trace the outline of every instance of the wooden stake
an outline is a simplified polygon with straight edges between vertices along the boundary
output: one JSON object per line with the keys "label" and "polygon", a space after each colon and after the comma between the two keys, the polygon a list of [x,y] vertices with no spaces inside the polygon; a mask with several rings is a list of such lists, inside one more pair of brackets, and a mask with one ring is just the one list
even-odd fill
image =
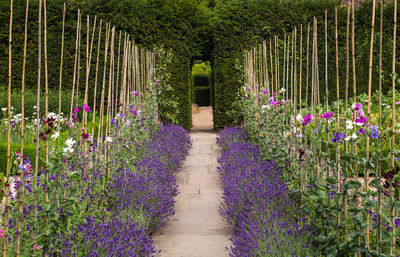
{"label": "wooden stake", "polygon": [[[368,120],[371,120],[371,102],[372,88],[373,58],[374,38],[375,22],[375,18],[376,0],[373,0],[372,15],[371,32],[370,47],[369,68],[368,91],[368,105],[367,112]],[[369,233],[370,235],[369,226],[369,210],[365,210],[365,221],[367,225],[366,226],[365,230],[366,248],[370,248],[369,244],[370,246]],[[366,167],[365,170],[365,192],[368,193],[369,189],[369,171]],[[366,156],[367,160],[369,160],[370,150],[370,139],[368,135],[366,138]]]}
{"label": "wooden stake", "polygon": [[63,65],[63,59],[64,49],[65,29],[65,17],[66,9],[66,5],[64,2],[63,9],[63,17],[62,34],[61,53],[60,69],[59,82],[59,99],[58,118],[58,134],[59,136],[57,140],[59,145],[60,136],[61,118],[61,109],[62,89],[62,85]]}
{"label": "wooden stake", "polygon": [[[9,183],[9,173],[11,166],[11,101],[12,79],[12,35],[13,13],[13,0],[10,0],[10,12],[9,35],[9,60],[8,66],[9,64],[8,71],[8,108],[7,113],[8,111],[7,126],[7,166],[6,170],[5,179],[6,183]],[[8,197],[9,187],[5,187],[4,222],[4,227],[3,248],[3,257],[7,257],[8,237],[8,230],[9,226],[8,221]]]}
{"label": "wooden stake", "polygon": [[104,113],[104,95],[106,79],[107,63],[108,46],[109,42],[110,28],[110,24],[106,22],[106,37],[105,42],[104,65],[103,76],[102,91],[101,95],[100,112],[100,118],[98,130],[98,146],[103,139]]}
{"label": "wooden stake", "polygon": [[[100,20],[100,25],[99,29],[98,42],[97,50],[96,65],[95,81],[94,94],[93,112],[92,123],[92,130],[91,134],[94,141],[95,138],[94,131],[96,114],[96,110],[97,94],[97,88],[98,76],[99,60],[101,41],[102,22],[102,20]],[[97,151],[96,153],[96,158],[97,156]],[[100,125],[100,121],[99,119],[99,123]]]}
{"label": "wooden stake", "polygon": [[73,82],[71,98],[70,111],[70,115],[69,119],[72,120],[73,108],[74,104],[75,88],[76,83],[77,65],[78,48],[79,40],[79,29],[80,13],[80,9],[78,9],[77,23],[76,36],[75,52],[74,59],[74,67]]}
{"label": "wooden stake", "polygon": [[308,23],[307,41],[307,45],[306,62],[306,92],[305,107],[306,109],[308,108],[308,104],[309,86],[309,50],[310,32],[310,23]]}
{"label": "wooden stake", "polygon": [[[29,0],[27,0],[26,3],[25,24],[24,45],[23,65],[22,69],[21,92],[21,145],[20,152],[22,156],[24,152],[24,121],[25,117],[24,112],[24,102],[25,80],[26,65],[27,45],[28,19],[29,7]],[[21,224],[22,222],[20,217],[18,217],[17,232],[17,236],[16,253],[17,257],[21,256],[20,255],[20,250],[21,234],[20,236],[21,228]],[[18,191],[18,209],[21,213],[22,211],[22,188],[23,187],[19,186]],[[22,177],[23,175],[22,173],[19,177],[19,181],[22,181]],[[22,164],[24,160],[21,160],[20,164]]]}
{"label": "wooden stake", "polygon": [[[382,128],[382,65],[383,43],[383,0],[380,0],[380,25],[379,48],[379,128]],[[377,250],[381,255],[382,251],[382,219],[381,215],[382,207],[382,201],[381,197],[382,191],[382,186],[379,180],[378,182],[377,180],[376,187],[378,191],[377,202],[378,227],[377,228]],[[382,178],[382,163],[379,158],[378,165],[378,178]],[[379,137],[379,149],[382,150],[382,137]]]}
{"label": "wooden stake", "polygon": [[[394,0],[394,21],[393,40],[393,44],[392,67],[392,133],[391,156],[392,167],[394,170],[395,166],[395,143],[396,133],[395,129],[396,119],[396,98],[396,93],[395,89],[396,83],[396,53],[397,31],[397,0]],[[396,256],[396,229],[395,220],[398,214],[398,208],[393,205],[392,210],[392,225],[391,248],[391,254]],[[394,201],[399,201],[399,189],[397,186],[394,190]],[[398,178],[396,183],[399,181]]]}

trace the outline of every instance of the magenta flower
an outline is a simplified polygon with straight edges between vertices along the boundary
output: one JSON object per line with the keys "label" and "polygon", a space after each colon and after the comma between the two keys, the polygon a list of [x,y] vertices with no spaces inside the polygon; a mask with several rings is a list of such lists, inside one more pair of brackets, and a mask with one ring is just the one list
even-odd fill
{"label": "magenta flower", "polygon": [[88,105],[84,104],[82,107],[85,112],[90,112],[90,107]]}
{"label": "magenta flower", "polygon": [[363,116],[359,116],[361,117],[355,119],[355,122],[364,124],[367,123],[367,118]]}
{"label": "magenta flower", "polygon": [[74,110],[74,112],[79,112],[81,110],[77,107],[75,107]]}
{"label": "magenta flower", "polygon": [[306,126],[311,122],[313,117],[309,114],[308,114],[304,116],[303,117],[303,121],[302,126]]}
{"label": "magenta flower", "polygon": [[34,244],[34,250],[39,250],[43,247],[38,245],[39,244]]}
{"label": "magenta flower", "polygon": [[269,92],[267,90],[263,90],[262,93],[267,94]]}
{"label": "magenta flower", "polygon": [[321,114],[321,118],[322,118],[326,121],[331,119],[332,117],[333,119],[334,113],[332,111],[331,112],[327,112],[322,115]]}
{"label": "magenta flower", "polygon": [[136,96],[139,96],[139,93],[137,91],[133,91],[132,94]]}
{"label": "magenta flower", "polygon": [[363,104],[361,103],[357,103],[354,108],[355,111],[358,111],[363,108]]}

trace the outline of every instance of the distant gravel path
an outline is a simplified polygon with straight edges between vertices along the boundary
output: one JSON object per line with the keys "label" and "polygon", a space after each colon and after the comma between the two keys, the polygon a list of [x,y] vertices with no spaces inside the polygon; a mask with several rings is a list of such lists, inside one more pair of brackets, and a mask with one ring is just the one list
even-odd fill
{"label": "distant gravel path", "polygon": [[[230,245],[229,236],[229,230],[218,210],[221,200],[222,193],[219,175],[217,173],[217,159],[222,151],[216,144],[216,133],[211,131],[207,132],[198,132],[191,132],[193,143],[193,147],[183,166],[181,171],[176,175],[179,187],[180,194],[176,197],[176,213],[161,231],[155,234],[154,238],[156,249],[162,252],[156,256],[165,257],[229,257],[228,252],[225,247]],[[212,129],[212,114],[210,114],[211,108],[207,108],[200,107],[200,113],[193,116],[194,129],[201,130]],[[207,113],[202,113],[205,109]]]}

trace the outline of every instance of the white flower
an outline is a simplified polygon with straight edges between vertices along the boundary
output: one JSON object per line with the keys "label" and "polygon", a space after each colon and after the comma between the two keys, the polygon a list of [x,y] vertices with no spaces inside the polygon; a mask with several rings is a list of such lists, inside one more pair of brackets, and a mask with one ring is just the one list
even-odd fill
{"label": "white flower", "polygon": [[358,137],[354,132],[350,137],[350,135],[345,138],[345,141],[348,141],[357,139]]}
{"label": "white flower", "polygon": [[347,120],[346,123],[346,129],[350,130],[353,129],[353,122],[351,120]]}
{"label": "white flower", "polygon": [[73,148],[73,145],[77,142],[75,141],[71,138],[70,138],[68,139],[67,139],[65,143],[67,144],[67,146],[71,148],[72,146]]}
{"label": "white flower", "polygon": [[356,122],[354,123],[358,126],[363,126],[365,124],[358,122]]}
{"label": "white flower", "polygon": [[130,120],[127,120],[125,124],[125,126],[130,126],[131,123]]}
{"label": "white flower", "polygon": [[108,136],[107,136],[105,140],[107,142],[112,142],[112,137]]}
{"label": "white flower", "polygon": [[59,136],[59,132],[55,132],[51,137],[53,139],[57,139]]}
{"label": "white flower", "polygon": [[287,90],[283,87],[282,87],[279,92],[282,93],[286,91]]}
{"label": "white flower", "polygon": [[353,110],[356,106],[356,104],[354,102],[351,107]]}
{"label": "white flower", "polygon": [[389,109],[392,107],[389,105],[386,107]]}
{"label": "white flower", "polygon": [[68,153],[73,153],[74,152],[73,148],[67,147],[65,148],[63,148],[63,152],[67,154]]}
{"label": "white flower", "polygon": [[262,105],[261,108],[261,110],[265,110],[267,107],[267,105]]}
{"label": "white flower", "polygon": [[3,112],[7,111],[7,108],[3,108],[1,109]]}
{"label": "white flower", "polygon": [[299,114],[296,116],[296,120],[297,119],[299,123],[303,123],[304,122],[303,118],[301,114]]}

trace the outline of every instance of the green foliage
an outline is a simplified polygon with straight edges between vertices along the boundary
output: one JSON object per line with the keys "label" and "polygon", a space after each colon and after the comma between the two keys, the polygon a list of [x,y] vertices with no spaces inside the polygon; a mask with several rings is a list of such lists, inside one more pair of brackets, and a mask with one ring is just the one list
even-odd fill
{"label": "green foliage", "polygon": [[[325,73],[324,10],[328,11],[328,85],[331,90],[336,88],[334,21],[335,6],[338,6],[339,55],[340,93],[344,93],[345,88],[346,36],[346,25],[347,9],[339,5],[342,1],[333,0],[323,1],[308,0],[292,1],[254,0],[240,1],[222,0],[217,2],[214,12],[214,32],[213,36],[214,48],[212,55],[215,89],[215,99],[214,118],[216,130],[234,122],[227,114],[236,98],[238,90],[243,86],[242,71],[237,65],[242,62],[243,52],[266,38],[268,47],[270,38],[276,34],[280,39],[279,43],[282,52],[284,33],[289,34],[296,25],[299,39],[300,24],[303,24],[303,81],[305,81],[305,75],[306,67],[305,62],[307,27],[307,23],[312,21],[313,16],[317,17],[318,27],[319,73],[320,77],[321,99],[325,99]],[[368,84],[368,71],[369,47],[372,10],[370,1],[364,1],[355,12],[356,42],[356,59],[357,93],[366,92]],[[388,1],[384,9],[383,74],[383,88],[385,93],[390,86],[390,82],[393,20],[393,3]],[[373,88],[378,89],[378,52],[379,33],[375,34],[375,44],[376,54],[373,61],[374,70],[373,79]],[[380,21],[378,14],[376,20],[376,32],[378,32]],[[334,99],[335,94],[329,94],[330,101]],[[348,87],[352,89],[352,79]],[[304,86],[302,95],[305,96],[305,88]],[[281,63],[283,63],[282,56],[280,53]],[[352,73],[350,68],[350,77]]]}

